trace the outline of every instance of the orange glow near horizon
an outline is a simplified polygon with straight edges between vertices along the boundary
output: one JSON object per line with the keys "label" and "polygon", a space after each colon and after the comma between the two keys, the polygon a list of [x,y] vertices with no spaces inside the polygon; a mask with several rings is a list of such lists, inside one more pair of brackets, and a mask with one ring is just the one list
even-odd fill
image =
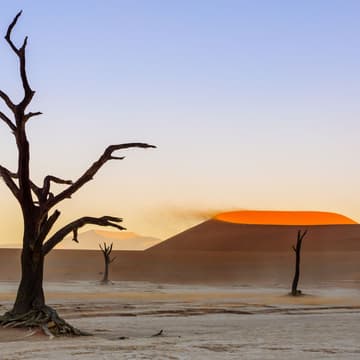
{"label": "orange glow near horizon", "polygon": [[336,213],[313,211],[232,211],[218,214],[213,218],[216,220],[227,222],[242,224],[251,224],[274,225],[315,225],[356,224],[358,223],[345,216]]}

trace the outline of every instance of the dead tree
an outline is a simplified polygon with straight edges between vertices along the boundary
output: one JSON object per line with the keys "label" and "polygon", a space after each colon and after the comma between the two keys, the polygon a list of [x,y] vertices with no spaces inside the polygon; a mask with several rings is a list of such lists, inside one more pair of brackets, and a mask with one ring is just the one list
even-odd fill
{"label": "dead tree", "polygon": [[104,263],[105,267],[104,268],[104,273],[103,278],[101,282],[103,284],[108,284],[109,282],[109,265],[114,261],[116,257],[110,259],[110,255],[112,251],[113,243],[109,246],[104,242],[103,247],[100,243],[99,245],[104,257]]}
{"label": "dead tree", "polygon": [[[61,334],[81,334],[81,332],[70,325],[60,318],[54,310],[45,304],[43,285],[44,260],[46,255],[69,234],[73,232],[76,241],[78,229],[88,224],[113,227],[121,230],[125,229],[120,225],[123,219],[111,216],[94,217],[86,216],[77,219],[50,234],[60,215],[60,211],[56,209],[59,203],[69,198],[94,177],[102,166],[110,160],[121,160],[125,157],[114,156],[114,152],[124,149],[133,148],[153,148],[154,146],[144,143],[129,143],[112,145],[108,146],[99,158],[74,181],[64,179],[50,175],[45,176],[41,185],[37,184],[30,178],[30,148],[26,128],[27,123],[35,117],[39,116],[42,112],[32,112],[27,110],[36,92],[30,87],[26,70],[26,57],[27,37],[23,40],[22,45],[18,47],[12,40],[12,32],[21,14],[20,11],[8,27],[5,38],[7,43],[19,62],[19,68],[21,83],[23,90],[23,97],[19,103],[15,103],[5,92],[0,90],[0,97],[8,111],[4,112],[0,111],[0,118],[6,125],[14,136],[16,141],[18,158],[16,171],[12,171],[5,167],[0,165],[0,176],[3,180],[21,207],[23,222],[23,231],[21,261],[21,279],[13,309],[0,317],[0,324],[7,326],[22,327],[28,327],[41,326],[46,333]],[[53,183],[65,185],[64,189],[55,194],[52,189]]]}
{"label": "dead tree", "polygon": [[298,284],[300,275],[300,259],[301,251],[302,241],[307,232],[307,230],[306,230],[302,233],[300,229],[297,234],[297,241],[296,246],[292,247],[295,253],[296,258],[295,267],[295,272],[292,284],[291,296],[297,296],[301,295],[302,291],[297,289]]}

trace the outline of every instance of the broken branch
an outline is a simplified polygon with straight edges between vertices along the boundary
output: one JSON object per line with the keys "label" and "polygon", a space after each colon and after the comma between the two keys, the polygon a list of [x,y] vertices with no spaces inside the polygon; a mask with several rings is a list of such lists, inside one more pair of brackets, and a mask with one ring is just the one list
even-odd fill
{"label": "broken branch", "polygon": [[77,243],[79,243],[78,238],[78,228],[74,228],[76,229],[73,229],[73,238],[72,240]]}
{"label": "broken branch", "polygon": [[50,192],[50,183],[53,182],[59,184],[66,184],[71,185],[73,182],[70,180],[64,180],[57,177],[51,175],[47,175],[44,179],[43,183],[42,194],[44,200],[46,200]]}
{"label": "broken branch", "polygon": [[32,116],[33,117],[37,116],[42,115],[42,112],[30,112],[27,114],[25,114],[25,121],[29,120]]}
{"label": "broken branch", "polygon": [[117,223],[123,222],[121,218],[108,216],[104,216],[99,218],[93,217],[83,217],[76,220],[70,223],[59,230],[55,234],[49,238],[43,246],[42,250],[44,255],[45,255],[55,247],[59,243],[70,233],[76,231],[80,228],[84,226],[89,224],[103,226],[108,226],[116,228],[120,230],[124,230],[126,229]]}

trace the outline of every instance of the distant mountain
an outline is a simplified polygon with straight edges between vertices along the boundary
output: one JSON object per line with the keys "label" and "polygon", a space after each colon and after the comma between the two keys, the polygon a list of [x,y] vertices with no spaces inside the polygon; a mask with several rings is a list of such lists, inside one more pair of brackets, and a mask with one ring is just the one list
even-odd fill
{"label": "distant mountain", "polygon": [[93,250],[99,250],[99,244],[105,242],[109,244],[113,243],[113,250],[144,250],[161,242],[161,240],[153,237],[142,236],[132,232],[119,231],[117,232],[102,230],[89,230],[78,235],[79,244],[72,240],[72,236],[65,238],[61,243],[56,246],[56,249]]}

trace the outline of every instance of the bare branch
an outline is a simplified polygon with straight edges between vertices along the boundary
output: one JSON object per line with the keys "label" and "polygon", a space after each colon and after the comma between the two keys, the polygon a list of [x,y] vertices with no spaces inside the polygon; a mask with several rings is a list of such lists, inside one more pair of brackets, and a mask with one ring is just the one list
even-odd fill
{"label": "bare branch", "polygon": [[307,234],[307,230],[305,230],[301,235],[301,231],[299,230],[298,234],[298,238],[301,240],[303,240],[304,236]]}
{"label": "bare branch", "polygon": [[113,243],[111,243],[109,247],[106,243],[105,241],[103,244],[104,245],[103,248],[101,244],[99,244],[99,246],[104,256],[105,262],[107,264],[108,264],[112,263],[115,259],[117,257],[110,259],[110,255],[112,251],[113,245]]}
{"label": "bare branch", "polygon": [[21,52],[22,50],[23,52],[27,44],[28,37],[27,35],[24,39],[23,44],[20,48],[19,51]]}
{"label": "bare branch", "polygon": [[[26,72],[26,63],[25,50],[27,43],[28,38],[26,36],[21,47],[19,48],[16,47],[11,38],[11,33],[23,11],[20,11],[15,17],[9,26],[5,38],[11,48],[19,58],[20,68],[20,75],[24,91],[24,97],[18,106],[23,110],[24,110],[31,101],[35,92],[31,88],[29,84]],[[26,121],[26,117],[18,119],[20,121]],[[8,103],[6,104],[10,107]]]}
{"label": "bare branch", "polygon": [[20,17],[22,13],[22,9],[15,17],[9,26],[7,30],[7,32],[5,38],[6,40],[9,44],[13,51],[14,51],[17,55],[19,51],[12,41],[11,38],[11,33],[17,22],[19,17]]}
{"label": "bare branch", "polygon": [[69,184],[69,185],[73,184],[72,180],[65,180],[52,175],[47,175],[44,180],[44,187],[45,187],[49,186],[46,184],[50,184],[51,181],[55,183],[62,184]]}
{"label": "bare branch", "polygon": [[38,200],[37,203],[40,204],[41,204],[42,200],[41,188],[39,188],[36,184],[31,181],[30,180],[30,185],[31,189],[36,196]]}
{"label": "bare branch", "polygon": [[112,156],[108,159],[111,160],[121,160],[125,159],[124,155],[123,157]]}
{"label": "bare branch", "polygon": [[60,211],[56,210],[55,210],[53,214],[46,220],[44,222],[42,225],[38,239],[41,243],[43,242],[53,226],[59,217],[60,215]]}
{"label": "bare branch", "polygon": [[0,111],[0,119],[1,119],[8,125],[10,129],[14,132],[16,131],[16,127],[13,123],[4,113]]}
{"label": "bare branch", "polygon": [[5,103],[8,107],[8,108],[14,112],[15,110],[15,105],[11,100],[9,96],[4,92],[1,89],[0,91],[0,97]]}
{"label": "bare branch", "polygon": [[59,230],[51,237],[49,238],[43,246],[43,254],[45,255],[49,252],[58,244],[69,234],[88,224],[103,226],[108,226],[116,228],[120,230],[124,230],[126,229],[117,223],[123,222],[121,218],[108,216],[104,216],[99,218],[93,217],[83,217],[76,220],[70,223]]}
{"label": "bare branch", "polygon": [[5,183],[16,198],[17,199],[19,200],[20,194],[19,188],[13,180],[14,176],[14,174],[12,173],[6,168],[0,165],[0,177],[2,177]]}
{"label": "bare branch", "polygon": [[103,248],[101,244],[99,244],[100,249],[101,249],[105,256],[111,255],[110,254],[112,250],[113,243],[109,246],[108,246],[105,241],[103,244]]}
{"label": "bare branch", "polygon": [[72,240],[77,243],[79,243],[78,238],[78,228],[74,228],[76,229],[73,229],[73,238]]}
{"label": "bare branch", "polygon": [[50,192],[50,183],[52,182],[60,184],[65,184],[70,185],[74,183],[70,180],[64,180],[57,177],[51,175],[47,175],[44,179],[43,183],[42,194],[44,200],[46,200],[46,199]]}
{"label": "bare branch", "polygon": [[37,116],[42,115],[42,112],[30,112],[26,114],[25,113],[24,119],[25,117],[25,121],[27,121],[31,118]]}
{"label": "bare branch", "polygon": [[[145,143],[127,143],[123,144],[113,145],[108,146],[104,152],[99,159],[90,166],[81,177],[70,186],[66,189],[48,201],[46,205],[46,209],[49,209],[63,200],[71,197],[71,195],[81,188],[86,183],[93,179],[94,176],[98,171],[106,162],[115,158],[112,154],[116,151],[131,148],[157,148],[153,145],[150,145]],[[115,159],[122,159],[117,157]]]}
{"label": "bare branch", "polygon": [[[40,203],[41,201],[41,188],[40,188],[34,183],[30,180],[29,179],[31,190],[35,193]],[[15,179],[19,179],[19,177],[17,173],[15,173],[8,171],[11,178]]]}

